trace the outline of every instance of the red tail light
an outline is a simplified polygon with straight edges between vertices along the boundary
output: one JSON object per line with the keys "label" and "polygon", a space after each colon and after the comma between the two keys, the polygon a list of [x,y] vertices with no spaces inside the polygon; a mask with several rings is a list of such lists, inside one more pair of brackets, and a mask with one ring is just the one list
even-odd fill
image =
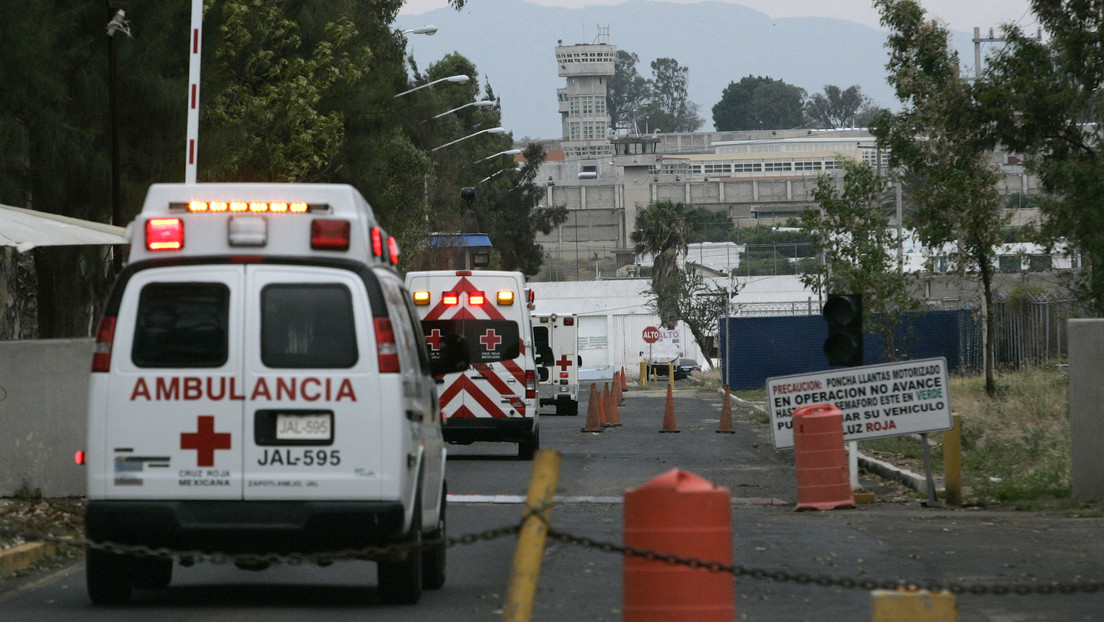
{"label": "red tail light", "polygon": [[525,374],[526,388],[526,399],[532,399],[536,398],[537,392],[537,383],[535,370],[526,370]]}
{"label": "red tail light", "polygon": [[86,456],[84,451],[77,450],[79,451],[75,452],[74,459],[75,464],[82,465],[86,464]]}
{"label": "red tail light", "polygon": [[371,236],[372,252],[374,257],[382,257],[384,245],[382,230],[378,227],[373,227],[371,230]]}
{"label": "red tail light", "polygon": [[113,338],[116,324],[116,316],[102,316],[98,327],[93,356],[92,367],[92,372],[108,372],[110,368]]}
{"label": "red tail light", "polygon": [[399,255],[400,253],[398,244],[395,238],[388,236],[388,243],[389,255],[391,264],[397,266],[399,262]]}
{"label": "red tail light", "polygon": [[374,322],[380,373],[396,373],[400,371],[400,365],[394,331],[391,321],[387,318],[375,318]]}
{"label": "red tail light", "polygon": [[444,292],[442,295],[442,304],[447,305],[456,305],[459,301],[459,297],[458,293],[454,292]]}
{"label": "red tail light", "polygon": [[146,243],[147,249],[152,251],[167,250],[178,250],[182,248],[184,243],[184,231],[183,222],[177,218],[157,218],[146,221]]}
{"label": "red tail light", "polygon": [[564,325],[567,326],[573,326],[574,324],[574,318],[564,318]]}
{"label": "red tail light", "polygon": [[341,251],[348,250],[350,243],[350,222],[345,220],[323,219],[314,219],[311,224],[311,248],[315,250],[337,250]]}
{"label": "red tail light", "polygon": [[483,292],[470,292],[468,298],[469,304],[474,305],[483,305],[485,301],[485,296]]}

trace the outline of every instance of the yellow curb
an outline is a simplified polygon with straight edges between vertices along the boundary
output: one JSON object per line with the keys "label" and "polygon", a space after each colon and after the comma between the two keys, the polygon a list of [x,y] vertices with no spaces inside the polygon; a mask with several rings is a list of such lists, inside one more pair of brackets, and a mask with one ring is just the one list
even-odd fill
{"label": "yellow curb", "polygon": [[43,559],[54,555],[58,551],[55,543],[31,542],[0,552],[0,574],[10,574],[29,566]]}

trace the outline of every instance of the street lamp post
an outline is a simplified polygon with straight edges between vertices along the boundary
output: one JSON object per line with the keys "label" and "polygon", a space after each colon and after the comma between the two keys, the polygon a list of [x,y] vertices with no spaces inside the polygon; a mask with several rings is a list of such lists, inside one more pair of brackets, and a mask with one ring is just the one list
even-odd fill
{"label": "street lamp post", "polygon": [[501,127],[494,127],[481,130],[463,137],[431,149],[430,153],[455,144],[471,138],[481,134],[489,133],[490,134],[502,134],[506,132],[505,128]]}
{"label": "street lamp post", "polygon": [[[119,139],[117,99],[116,56],[114,38],[115,32],[121,32],[132,38],[128,22],[125,18],[125,11],[120,9],[114,15],[107,25],[106,33],[109,38],[108,45],[109,96],[110,138],[111,142],[110,153],[111,183],[111,225],[122,226],[122,220]],[[122,253],[117,249],[113,249],[113,267],[117,273],[122,267]]]}
{"label": "street lamp post", "polygon": [[438,31],[438,27],[434,25],[426,25],[420,27],[404,30],[400,33],[404,35],[409,34],[423,34],[428,36],[432,36]]}
{"label": "street lamp post", "polygon": [[515,148],[496,153],[481,159],[476,162],[481,162],[503,155],[516,155],[521,153],[523,150]]}
{"label": "street lamp post", "polygon": [[395,94],[394,99],[443,82],[462,83],[466,83],[470,81],[470,77],[466,75],[461,74],[438,79],[402,92]]}
{"label": "street lamp post", "polygon": [[487,107],[495,104],[494,100],[480,100],[482,101],[471,102],[446,111],[436,115],[432,118],[439,118],[455,112],[464,108],[473,106],[478,107]]}

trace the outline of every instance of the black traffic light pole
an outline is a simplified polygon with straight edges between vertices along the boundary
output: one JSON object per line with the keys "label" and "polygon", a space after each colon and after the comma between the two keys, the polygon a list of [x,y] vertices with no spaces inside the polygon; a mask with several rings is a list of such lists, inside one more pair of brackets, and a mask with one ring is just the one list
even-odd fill
{"label": "black traffic light pole", "polygon": [[863,366],[862,294],[828,294],[827,300],[821,312],[828,324],[829,334],[823,345],[823,349],[830,365],[843,366]]}

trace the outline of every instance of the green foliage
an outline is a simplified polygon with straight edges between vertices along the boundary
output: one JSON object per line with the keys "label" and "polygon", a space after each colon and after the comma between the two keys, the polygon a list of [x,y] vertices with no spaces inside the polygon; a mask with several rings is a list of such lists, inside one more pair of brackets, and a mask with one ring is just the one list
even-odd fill
{"label": "green foliage", "polygon": [[718,131],[773,129],[788,129],[804,126],[804,89],[767,77],[757,77],[750,75],[741,79],[739,83],[732,82],[723,90],[721,100],[711,109],[714,125]]}
{"label": "green foliage", "polygon": [[[689,210],[681,203],[675,203],[668,201],[660,201],[650,205],[636,215],[636,229],[631,236],[637,254],[647,253],[653,255],[652,284],[653,293],[671,292],[679,272],[677,257],[687,251],[688,230],[686,220]],[[664,326],[673,326],[678,317],[677,305],[672,296],[665,295],[659,297],[657,311]]]}
{"label": "green foliage", "polygon": [[[683,321],[689,328],[702,352],[713,352],[720,318],[724,317],[728,307],[726,302],[730,295],[723,287],[708,281],[692,266],[688,266],[686,270],[678,272],[670,279],[652,284],[652,298],[649,302],[650,308],[657,313],[667,307],[673,307],[677,313],[677,319]],[[711,369],[714,365],[708,355],[706,361]],[[730,294],[735,296],[739,288],[735,287]]]}
{"label": "green foliage", "polygon": [[735,228],[731,219],[727,214],[715,212],[703,207],[690,207],[684,217],[688,228],[687,243],[712,242],[722,242],[732,240],[735,234]]}
{"label": "green foliage", "polygon": [[818,294],[837,293],[858,293],[863,295],[864,324],[869,332],[879,333],[884,337],[886,359],[893,362],[898,356],[894,331],[904,314],[917,308],[918,304],[911,294],[912,281],[909,274],[900,270],[896,260],[897,240],[889,226],[889,216],[881,206],[879,200],[886,183],[871,166],[865,163],[845,159],[840,162],[844,173],[841,190],[837,188],[835,179],[829,175],[819,176],[813,195],[820,208],[806,208],[802,218],[802,230],[813,239],[825,257],[823,267],[802,276],[802,282]]}
{"label": "green foliage", "polygon": [[40,500],[44,497],[41,488],[32,486],[28,481],[23,480],[18,489],[15,490],[13,494],[13,498],[23,501],[29,501]]}
{"label": "green foliage", "polygon": [[639,134],[642,130],[636,129],[637,111],[647,102],[649,94],[649,85],[648,80],[639,75],[636,65],[639,61],[638,55],[619,49],[616,53],[614,63],[614,75],[607,80],[607,111],[610,117],[610,130],[628,129]]}
{"label": "green foliage", "polygon": [[870,106],[870,99],[864,96],[859,85],[855,85],[842,90],[837,85],[824,85],[824,93],[813,93],[805,103],[805,116],[809,126],[822,129],[835,129],[849,127],[858,127],[858,116],[861,109]]}
{"label": "green foliage", "polygon": [[[993,303],[992,280],[995,255],[1006,220],[997,191],[998,173],[988,156],[995,144],[993,111],[979,100],[977,86],[960,79],[957,57],[949,48],[949,31],[934,20],[926,20],[924,10],[913,0],[875,0],[883,25],[889,29],[889,81],[902,105],[899,113],[882,112],[871,129],[883,149],[889,150],[889,165],[909,181],[915,205],[910,219],[922,243],[937,248],[948,242],[958,242],[965,259],[957,267],[960,272],[977,271],[986,308],[985,317],[992,317]],[[985,322],[988,339],[984,356],[988,389],[993,391],[993,357],[994,329],[991,322]]]}
{"label": "green foliage", "polygon": [[357,37],[356,27],[346,17],[325,25],[326,39],[317,42],[313,49],[304,50],[299,25],[286,15],[284,3],[277,0],[230,0],[216,4],[222,13],[218,28],[219,42],[215,49],[216,68],[222,88],[214,91],[207,109],[208,130],[213,140],[204,144],[204,154],[218,155],[204,170],[213,180],[297,182],[316,180],[335,158],[343,140],[343,117],[339,111],[322,111],[319,105],[325,92],[341,79],[354,84],[362,77],[368,62],[363,50],[350,45]]}
{"label": "green foliage", "polygon": [[682,66],[673,58],[659,58],[651,63],[652,77],[650,84],[650,100],[645,109],[650,118],[651,127],[661,128],[665,132],[692,132],[700,128],[704,121],[698,114],[699,106],[688,99],[688,67]]}
{"label": "green foliage", "polygon": [[1104,151],[1100,149],[1104,133],[1104,110],[1100,77],[1104,61],[1104,42],[1099,35],[1104,29],[1104,15],[1098,2],[1059,0],[1030,3],[1035,16],[1031,26],[1039,25],[1047,35],[1044,41],[1016,26],[1009,26],[1004,33],[1006,43],[1002,53],[989,61],[985,79],[981,81],[979,98],[991,110],[999,139],[1013,151],[1027,155],[1028,168],[1037,174],[1047,196],[1038,204],[1043,216],[1043,234],[1049,240],[1065,240],[1082,253],[1087,269],[1075,274],[1078,297],[1104,314],[1104,196]]}

